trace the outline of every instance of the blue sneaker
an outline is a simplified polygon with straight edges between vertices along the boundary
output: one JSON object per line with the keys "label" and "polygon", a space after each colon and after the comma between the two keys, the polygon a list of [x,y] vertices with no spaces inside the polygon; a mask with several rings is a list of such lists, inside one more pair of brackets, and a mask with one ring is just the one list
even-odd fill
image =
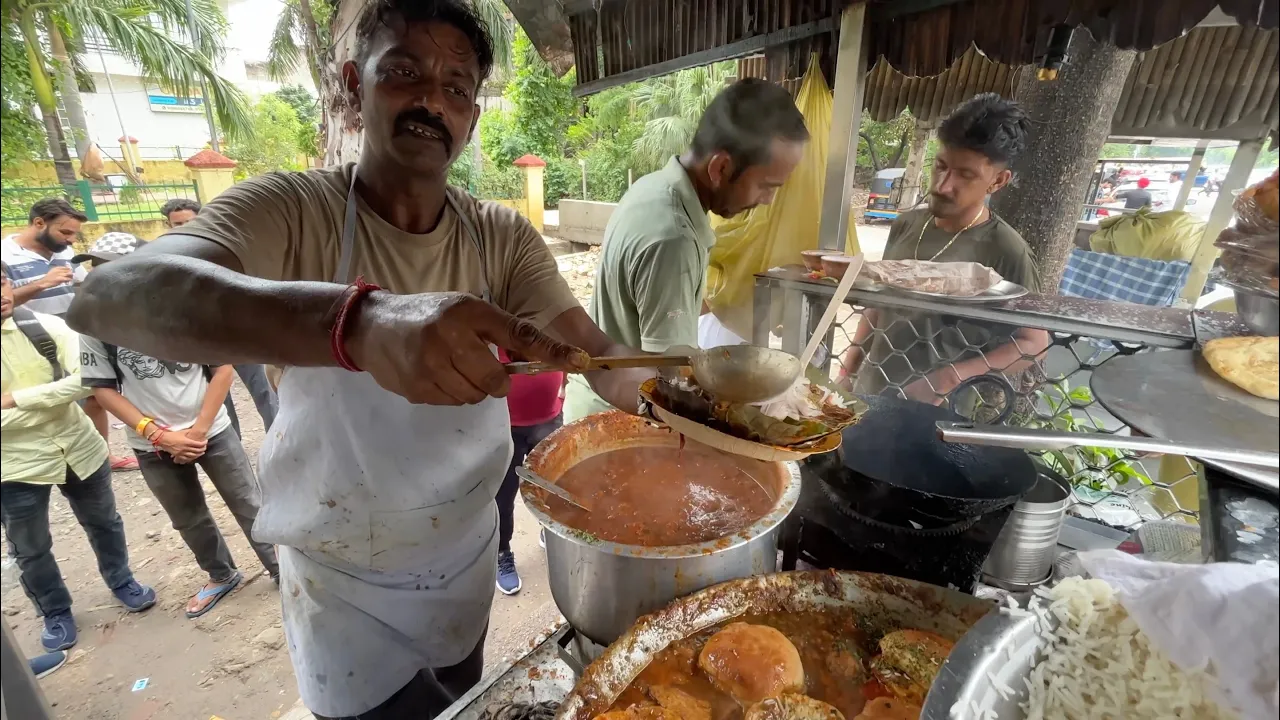
{"label": "blue sneaker", "polygon": [[69,610],[52,616],[45,616],[44,621],[45,628],[41,636],[41,643],[45,650],[52,653],[57,651],[69,649],[77,643],[77,632],[75,622]]}
{"label": "blue sneaker", "polygon": [[156,601],[156,593],[151,587],[141,585],[135,580],[130,580],[128,583],[112,590],[115,596],[130,613],[141,612],[155,605]]}
{"label": "blue sneaker", "polygon": [[519,592],[522,586],[521,580],[516,568],[513,551],[499,552],[497,564],[498,570],[496,584],[498,589],[505,595],[513,595]]}
{"label": "blue sneaker", "polygon": [[28,660],[30,670],[37,679],[41,679],[52,673],[64,665],[69,657],[67,651],[57,651],[55,652],[47,653]]}

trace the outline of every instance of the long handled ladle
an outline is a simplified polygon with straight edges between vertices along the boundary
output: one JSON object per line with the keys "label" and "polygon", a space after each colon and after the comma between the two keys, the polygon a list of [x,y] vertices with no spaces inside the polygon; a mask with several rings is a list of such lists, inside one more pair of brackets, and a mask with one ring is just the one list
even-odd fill
{"label": "long handled ladle", "polygon": [[[628,368],[689,366],[698,385],[718,400],[737,403],[754,403],[770,400],[787,391],[801,372],[800,361],[795,356],[780,350],[749,345],[734,345],[701,350],[689,348],[685,354],[592,357],[583,372]],[[513,362],[505,365],[509,374],[531,374],[562,369],[549,364],[538,362]]]}
{"label": "long handled ladle", "polygon": [[592,511],[572,494],[547,480],[536,473],[522,466],[516,466],[515,471],[519,479],[547,492],[568,503],[588,512]]}

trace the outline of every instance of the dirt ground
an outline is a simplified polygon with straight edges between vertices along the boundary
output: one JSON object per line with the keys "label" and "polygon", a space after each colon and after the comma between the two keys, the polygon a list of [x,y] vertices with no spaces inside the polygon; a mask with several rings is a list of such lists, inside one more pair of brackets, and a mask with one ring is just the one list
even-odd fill
{"label": "dirt ground", "polygon": [[[280,597],[216,492],[202,474],[210,507],[248,581],[205,616],[189,621],[183,614],[186,602],[205,580],[191,555],[137,472],[115,474],[113,486],[129,542],[131,565],[139,581],[157,589],[158,604],[138,616],[123,612],[100,579],[89,543],[62,496],[53,492],[50,513],[55,555],[73,597],[80,638],[67,665],[40,682],[58,717],[70,720],[186,720],[278,718],[294,705],[298,695],[281,628]],[[537,543],[537,524],[518,502],[514,545],[525,589],[513,598],[496,593],[486,652],[489,668],[519,653],[529,638],[559,617],[547,587],[544,556]],[[2,598],[3,617],[29,656],[40,652],[40,621],[16,581],[16,572],[6,572]],[[233,390],[248,453],[256,459],[263,428],[246,391],[238,384]],[[113,454],[128,453],[123,428],[112,429]],[[133,691],[136,681],[147,679],[145,690]]]}

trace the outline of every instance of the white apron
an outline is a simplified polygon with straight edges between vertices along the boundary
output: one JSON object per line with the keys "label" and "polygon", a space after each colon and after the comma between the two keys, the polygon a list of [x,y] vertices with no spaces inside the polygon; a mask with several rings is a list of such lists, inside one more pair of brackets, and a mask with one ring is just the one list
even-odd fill
{"label": "white apron", "polygon": [[[259,468],[264,501],[254,527],[254,538],[279,545],[284,626],[302,700],[311,711],[328,716],[356,715],[376,707],[408,683],[420,669],[456,665],[472,651],[485,631],[493,594],[498,537],[495,498],[512,452],[507,408],[504,400],[490,398],[475,406],[449,407],[414,405],[378,386],[370,375],[333,368],[289,368],[279,386],[280,412],[262,446]],[[355,241],[356,203],[354,172],[346,207],[337,282],[347,284]],[[482,242],[471,219],[445,194],[481,257],[482,275],[486,266]],[[488,279],[483,280],[483,298],[489,301]]]}

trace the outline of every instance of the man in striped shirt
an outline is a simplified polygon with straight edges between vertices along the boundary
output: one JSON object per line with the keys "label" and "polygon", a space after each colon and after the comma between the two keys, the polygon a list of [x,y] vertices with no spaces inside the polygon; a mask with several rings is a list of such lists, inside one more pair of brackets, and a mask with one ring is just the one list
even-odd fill
{"label": "man in striped shirt", "polygon": [[[26,307],[35,312],[62,318],[74,298],[75,284],[83,280],[88,271],[71,262],[74,255],[73,244],[88,217],[62,198],[45,198],[34,203],[29,212],[29,224],[24,230],[4,238],[0,246],[0,257],[7,266],[13,289],[13,305]],[[110,427],[106,412],[91,396],[84,401],[83,408],[104,440],[108,439]],[[111,456],[112,470],[138,470],[137,458]]]}

